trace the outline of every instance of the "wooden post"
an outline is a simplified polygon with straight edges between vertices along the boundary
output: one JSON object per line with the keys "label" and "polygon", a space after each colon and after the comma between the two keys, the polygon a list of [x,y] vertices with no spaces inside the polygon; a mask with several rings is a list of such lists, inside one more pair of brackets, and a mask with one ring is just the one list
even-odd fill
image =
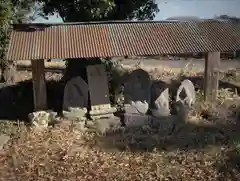
{"label": "wooden post", "polygon": [[45,78],[44,67],[44,60],[42,59],[38,59],[40,60],[31,60],[32,68],[32,73],[33,87],[34,105],[34,111],[46,110],[47,108],[47,94]]}
{"label": "wooden post", "polygon": [[219,75],[220,57],[220,52],[210,52],[206,55],[205,60],[205,65],[204,84],[204,100],[207,101],[215,101],[217,97],[219,82]]}

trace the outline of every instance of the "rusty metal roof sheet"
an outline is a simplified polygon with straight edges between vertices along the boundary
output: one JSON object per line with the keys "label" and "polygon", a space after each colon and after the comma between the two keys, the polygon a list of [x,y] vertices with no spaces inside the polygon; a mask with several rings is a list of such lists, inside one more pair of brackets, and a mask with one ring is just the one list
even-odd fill
{"label": "rusty metal roof sheet", "polygon": [[198,52],[231,51],[240,49],[240,24],[235,22],[209,21],[174,22],[131,22],[91,23],[54,24],[50,25],[42,24],[18,25],[11,33],[10,45],[7,54],[6,59],[13,60],[46,59],[83,58],[92,57],[109,57],[130,55],[152,55],[167,54],[190,53]]}

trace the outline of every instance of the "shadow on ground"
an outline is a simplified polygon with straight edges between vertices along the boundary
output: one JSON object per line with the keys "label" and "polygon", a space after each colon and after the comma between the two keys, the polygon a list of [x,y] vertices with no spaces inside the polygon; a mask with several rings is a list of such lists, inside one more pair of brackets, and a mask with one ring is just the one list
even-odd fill
{"label": "shadow on ground", "polygon": [[[240,148],[238,148],[236,143],[240,138],[240,131],[239,124],[231,125],[228,126],[224,125],[207,126],[188,123],[183,125],[169,126],[169,124],[160,127],[155,125],[144,126],[140,128],[129,128],[102,136],[98,135],[93,139],[96,146],[104,150],[113,151],[129,152],[138,154],[151,153],[156,155],[161,154],[169,155],[171,152],[174,156],[169,156],[169,162],[178,162],[181,158],[181,154],[183,154],[187,157],[183,161],[184,165],[191,160],[189,164],[195,164],[193,160],[189,157],[195,152],[196,164],[198,159],[201,159],[201,155],[206,155],[205,158],[210,157],[212,165],[216,171],[217,175],[219,181],[232,180],[240,180]],[[170,164],[172,163],[165,163]]]}
{"label": "shadow on ground", "polygon": [[[33,112],[33,95],[32,80],[25,80],[27,81],[20,82],[15,85],[9,86],[3,86],[0,90],[0,119],[3,120],[16,120],[27,121],[29,113]],[[61,110],[61,106],[63,90],[64,86],[58,82],[53,80],[49,81],[47,81],[47,89],[48,109],[52,110],[57,111]]]}
{"label": "shadow on ground", "polygon": [[[211,103],[211,107],[207,107],[207,105],[202,106],[201,102],[197,102],[190,112],[197,114],[202,118],[196,123],[185,123],[169,124],[168,120],[164,121],[159,125],[153,124],[140,128],[128,128],[123,131],[125,132],[120,131],[108,134],[107,136],[100,136],[97,138],[102,147],[115,148],[122,150],[140,151],[153,151],[154,149],[163,150],[170,150],[181,149],[185,150],[192,149],[201,149],[211,145],[232,145],[235,140],[239,138],[240,140],[240,133],[239,112],[238,110],[240,105],[239,101],[231,100],[231,102],[227,101],[223,104]],[[182,77],[178,80],[174,80],[169,84],[160,80],[155,81],[152,83],[162,87],[162,89],[169,88],[170,98],[174,100],[178,88],[182,80],[187,79],[191,80],[195,86],[197,90],[203,88],[203,77],[199,76],[194,77]],[[233,90],[239,88],[227,82],[219,81],[219,88],[229,88]],[[176,120],[181,119],[176,115],[174,115]],[[197,124],[202,121],[207,124]],[[173,103],[171,109],[174,109]],[[151,100],[151,104],[155,101]],[[171,120],[172,118],[166,118]],[[171,113],[175,114],[175,112]]]}
{"label": "shadow on ground", "polygon": [[219,173],[218,180],[220,181],[231,180],[235,181],[240,180],[240,151],[239,147],[235,147],[233,148],[227,148],[229,149],[225,152],[222,152],[221,157],[221,159],[217,161],[215,165]]}
{"label": "shadow on ground", "polygon": [[[132,127],[127,128],[103,135],[96,135],[94,141],[97,146],[109,150],[113,150],[133,152],[137,153],[156,152],[172,152],[177,150],[181,152],[182,151],[188,153],[188,151],[202,152],[209,148],[213,147],[217,149],[216,162],[214,166],[218,173],[218,181],[229,180],[240,180],[240,147],[237,146],[240,145],[240,121],[238,116],[239,112],[239,101],[231,100],[230,102],[226,101],[223,105],[217,104],[212,104],[212,107],[206,107],[200,108],[201,104],[196,104],[194,108],[189,112],[198,112],[202,118],[196,122],[192,122],[186,123],[176,122],[176,124],[169,123],[168,120],[159,120],[160,124],[150,124],[140,127]],[[173,100],[181,80],[188,79],[192,81],[196,86],[196,90],[203,88],[203,78],[199,76],[200,77],[183,77],[179,80],[173,81],[171,85],[161,81],[154,81],[155,84],[161,85],[165,88],[170,87],[170,96]],[[234,91],[239,88],[231,83],[220,81],[219,84],[219,88],[229,88]],[[179,121],[178,115],[174,118]],[[202,120],[204,124],[200,124]]]}

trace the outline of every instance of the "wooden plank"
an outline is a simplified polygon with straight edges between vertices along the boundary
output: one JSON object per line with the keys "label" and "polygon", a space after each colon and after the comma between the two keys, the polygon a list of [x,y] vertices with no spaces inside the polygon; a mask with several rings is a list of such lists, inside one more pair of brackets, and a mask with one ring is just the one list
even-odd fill
{"label": "wooden plank", "polygon": [[220,52],[209,52],[206,57],[205,60],[205,65],[204,84],[204,100],[207,101],[215,101],[217,97],[218,90],[219,84],[219,75],[220,57]]}
{"label": "wooden plank", "polygon": [[32,73],[33,87],[34,105],[34,111],[45,110],[47,109],[47,94],[45,78],[44,67],[44,60],[40,59],[42,60],[31,60],[32,68]]}

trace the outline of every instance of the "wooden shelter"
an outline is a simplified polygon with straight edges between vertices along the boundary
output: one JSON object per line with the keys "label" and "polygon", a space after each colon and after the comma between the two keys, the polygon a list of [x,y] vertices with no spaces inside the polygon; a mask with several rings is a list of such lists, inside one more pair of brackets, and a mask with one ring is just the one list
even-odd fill
{"label": "wooden shelter", "polygon": [[193,53],[203,52],[207,54],[205,61],[205,77],[204,92],[206,100],[214,100],[218,89],[218,67],[220,63],[220,52],[235,51],[240,49],[240,23],[224,21],[208,20],[199,21],[188,21],[184,22],[170,21],[125,21],[103,22],[73,23],[49,24],[16,24],[11,34],[10,42],[7,54],[5,59],[14,61],[21,60],[31,60],[32,64],[34,98],[35,110],[40,110],[47,109],[47,100],[46,85],[44,75],[44,59],[86,58],[99,57],[136,56],[170,54]]}

